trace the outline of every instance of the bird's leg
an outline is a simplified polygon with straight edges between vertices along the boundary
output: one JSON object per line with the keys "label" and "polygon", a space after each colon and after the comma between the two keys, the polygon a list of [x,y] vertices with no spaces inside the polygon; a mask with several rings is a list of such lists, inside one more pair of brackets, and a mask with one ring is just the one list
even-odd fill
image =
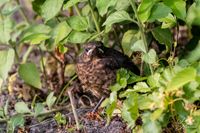
{"label": "bird's leg", "polygon": [[73,114],[75,119],[77,130],[80,130],[80,126],[78,117],[75,106],[74,107],[75,104],[73,94],[71,93],[73,88],[72,88],[68,90],[68,94],[70,99],[70,102],[72,109]]}
{"label": "bird's leg", "polygon": [[101,104],[105,98],[105,96],[103,96],[97,104],[92,111],[92,113],[96,112],[96,111]]}

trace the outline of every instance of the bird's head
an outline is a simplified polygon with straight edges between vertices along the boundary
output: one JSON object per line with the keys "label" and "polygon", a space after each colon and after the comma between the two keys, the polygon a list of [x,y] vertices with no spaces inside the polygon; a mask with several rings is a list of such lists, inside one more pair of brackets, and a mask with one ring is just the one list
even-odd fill
{"label": "bird's head", "polygon": [[93,58],[98,57],[103,53],[102,46],[104,45],[100,42],[89,42],[91,43],[86,43],[88,44],[84,45],[84,50],[81,56],[83,62],[87,62],[92,60]]}

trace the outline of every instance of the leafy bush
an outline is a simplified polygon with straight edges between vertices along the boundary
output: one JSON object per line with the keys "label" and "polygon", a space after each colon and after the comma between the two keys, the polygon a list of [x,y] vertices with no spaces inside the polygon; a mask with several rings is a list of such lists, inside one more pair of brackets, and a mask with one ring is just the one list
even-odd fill
{"label": "leafy bush", "polygon": [[[167,126],[171,121],[178,121],[187,132],[198,132],[200,128],[200,123],[199,100],[200,66],[199,62],[200,56],[199,32],[200,18],[200,0],[191,1],[179,0],[109,0],[34,0],[30,3],[34,11],[33,13],[27,12],[22,3],[18,0],[13,1],[9,0],[1,0],[0,5],[1,9],[0,20],[0,88],[4,87],[10,70],[14,63],[19,64],[18,74],[25,83],[35,88],[42,89],[42,83],[40,77],[40,72],[45,73],[32,61],[27,61],[29,55],[35,47],[44,51],[51,51],[58,50],[60,54],[68,51],[68,46],[76,46],[92,40],[101,40],[107,46],[112,46],[118,48],[131,58],[139,55],[139,64],[141,71],[141,76],[137,76],[127,70],[121,69],[118,72],[116,84],[110,87],[111,91],[110,97],[103,104],[106,108],[106,112],[109,120],[112,116],[115,109],[119,109],[123,118],[135,132],[143,130],[145,132],[161,132],[162,128]],[[23,125],[24,121],[22,115],[17,116],[13,116],[10,123],[12,127]],[[179,31],[180,26],[187,27],[187,34],[186,39],[183,44],[179,38],[183,33]],[[16,104],[16,110],[18,113],[19,105],[23,107],[24,113],[31,113],[29,108],[21,102]],[[51,92],[47,104],[50,110],[56,99]],[[35,109],[35,117],[43,109],[43,105],[38,103]],[[143,123],[141,127],[134,123],[140,116]],[[181,50],[181,55],[178,50],[181,46],[186,47],[185,51]],[[23,54],[22,47],[28,45],[27,50]],[[21,123],[14,123],[17,118]],[[5,117],[5,110],[4,112],[1,116]],[[23,18],[18,20],[16,16]],[[30,17],[34,15],[34,19]],[[120,105],[117,104],[121,101]]]}

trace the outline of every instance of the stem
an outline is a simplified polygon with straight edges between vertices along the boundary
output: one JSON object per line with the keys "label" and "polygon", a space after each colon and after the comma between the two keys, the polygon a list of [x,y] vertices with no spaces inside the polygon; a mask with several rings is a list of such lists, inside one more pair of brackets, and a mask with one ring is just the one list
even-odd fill
{"label": "stem", "polygon": [[57,105],[61,97],[67,88],[73,80],[77,78],[77,75],[76,75],[72,77],[69,81],[63,88],[57,99],[56,103]]}
{"label": "stem", "polygon": [[[19,9],[21,15],[26,22],[30,25],[30,22],[28,18],[25,13],[24,9],[22,8]],[[20,1],[18,0],[16,0],[17,4],[20,5]]]}
{"label": "stem", "polygon": [[130,3],[132,7],[135,14],[136,20],[137,18],[138,23],[137,23],[140,30],[142,39],[144,43],[146,52],[148,51],[148,47],[146,39],[143,25],[140,19],[139,18],[136,7],[134,0],[129,0]]}
{"label": "stem", "polygon": [[[138,15],[137,10],[135,3],[135,1],[133,0],[129,0],[130,3],[135,14],[135,16],[138,22],[137,24],[139,28],[141,33],[141,37],[143,41],[145,48],[146,54],[148,51],[148,47],[147,40],[146,40],[144,27]],[[151,65],[152,64],[148,64],[151,72],[152,75],[153,73],[153,69]],[[143,65],[143,60],[142,63]]]}
{"label": "stem", "polygon": [[92,15],[93,21],[94,21],[97,32],[100,33],[101,31],[100,30],[99,23],[98,23],[93,10],[91,5],[90,0],[88,0],[90,10]]}
{"label": "stem", "polygon": [[75,4],[74,6],[76,11],[78,15],[78,16],[82,16],[78,6],[78,4]]}
{"label": "stem", "polygon": [[29,46],[26,52],[23,57],[22,62],[22,63],[26,63],[28,57],[33,48],[32,44],[31,46]]}
{"label": "stem", "polygon": [[44,62],[44,57],[43,52],[40,46],[39,47],[41,57],[41,61],[42,67],[44,74],[45,81],[45,85],[48,89],[49,86],[47,82],[47,74]]}

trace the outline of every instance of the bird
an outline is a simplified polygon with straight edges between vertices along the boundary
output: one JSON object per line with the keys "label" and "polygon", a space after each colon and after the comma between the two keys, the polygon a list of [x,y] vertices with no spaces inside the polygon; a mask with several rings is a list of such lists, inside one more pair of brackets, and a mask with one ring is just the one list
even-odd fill
{"label": "bird", "polygon": [[78,78],[80,81],[82,88],[84,92],[88,92],[97,98],[100,99],[100,98],[109,96],[110,91],[109,90],[109,86],[110,86],[115,83],[116,79],[116,74],[118,69],[123,68],[127,69],[133,72],[137,75],[141,74],[137,66],[133,63],[129,57],[122,53],[112,48],[105,47],[102,42],[96,41],[95,42],[91,42],[87,43],[84,45],[84,49],[81,55],[78,57],[76,65],[76,71]]}

